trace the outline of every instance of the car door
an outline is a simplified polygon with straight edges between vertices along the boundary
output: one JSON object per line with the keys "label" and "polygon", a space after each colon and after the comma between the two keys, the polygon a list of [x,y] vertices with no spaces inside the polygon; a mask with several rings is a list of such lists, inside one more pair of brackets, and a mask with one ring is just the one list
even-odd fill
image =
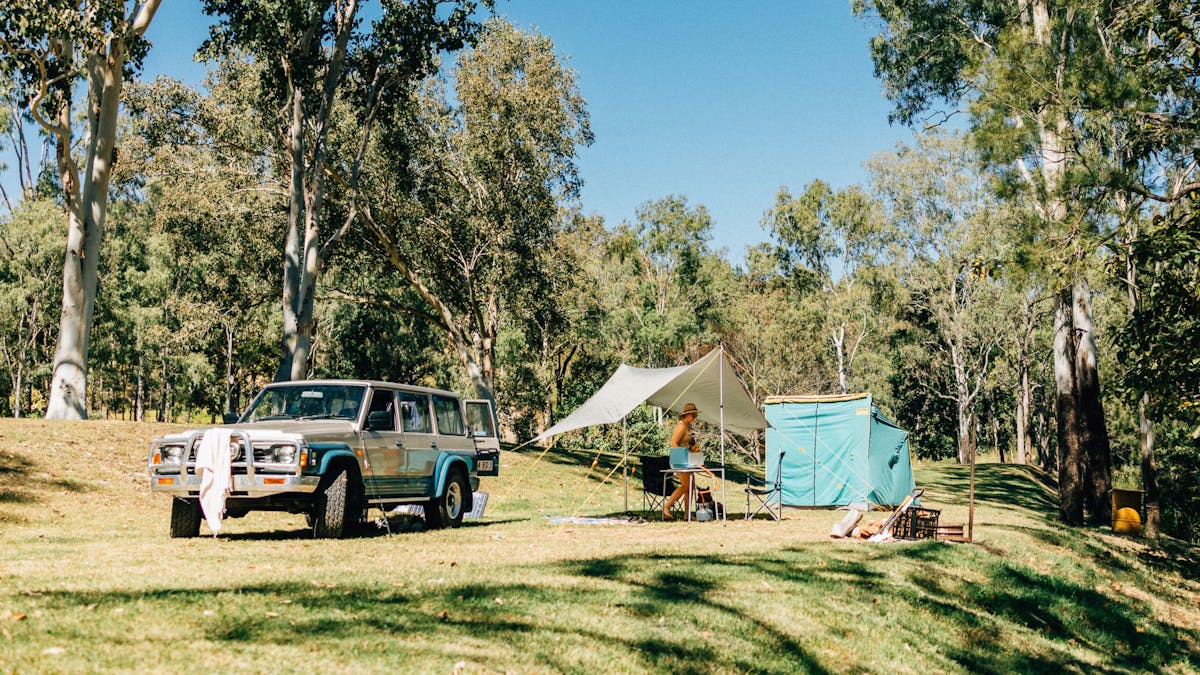
{"label": "car door", "polygon": [[433,471],[439,451],[434,432],[434,424],[429,395],[425,393],[401,390],[397,394],[398,406],[405,442],[404,493],[410,496],[431,495],[429,488]]}
{"label": "car door", "polygon": [[404,469],[406,465],[404,435],[397,423],[397,413],[396,392],[388,389],[374,389],[371,394],[367,414],[363,421],[362,442],[366,460],[363,477],[368,499],[396,496],[403,492],[404,480]]}
{"label": "car door", "polygon": [[[454,396],[435,394],[431,396],[436,426],[435,430],[437,446],[440,452],[457,452],[462,454],[473,453],[474,445],[471,439],[467,434],[467,429],[463,418],[460,400]],[[433,472],[432,464],[428,469],[431,476]]]}
{"label": "car door", "polygon": [[493,476],[498,475],[498,469],[500,445],[495,415],[491,402],[485,399],[464,401],[468,426],[474,443],[477,454],[476,464],[477,474],[481,476]]}

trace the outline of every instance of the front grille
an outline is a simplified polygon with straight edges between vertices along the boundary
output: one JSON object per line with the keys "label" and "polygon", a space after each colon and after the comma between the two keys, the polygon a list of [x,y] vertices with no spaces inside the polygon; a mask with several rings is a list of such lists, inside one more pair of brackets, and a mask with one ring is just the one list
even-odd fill
{"label": "front grille", "polygon": [[[273,447],[279,443],[255,443],[253,447],[253,461],[256,471],[274,473],[294,473],[296,464],[273,464]],[[246,460],[246,442],[239,442],[230,444],[231,470],[232,475],[247,475],[249,464]],[[195,475],[196,456],[199,443],[198,438],[195,442],[190,444],[188,449],[186,467],[186,474]],[[299,458],[299,450],[295,455]]]}

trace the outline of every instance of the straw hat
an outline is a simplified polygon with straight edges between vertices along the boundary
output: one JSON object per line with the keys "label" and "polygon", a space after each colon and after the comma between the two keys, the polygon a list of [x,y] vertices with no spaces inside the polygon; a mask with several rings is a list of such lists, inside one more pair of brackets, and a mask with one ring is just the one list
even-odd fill
{"label": "straw hat", "polygon": [[680,414],[682,416],[690,414],[694,414],[698,415],[700,411],[694,403],[686,403]]}

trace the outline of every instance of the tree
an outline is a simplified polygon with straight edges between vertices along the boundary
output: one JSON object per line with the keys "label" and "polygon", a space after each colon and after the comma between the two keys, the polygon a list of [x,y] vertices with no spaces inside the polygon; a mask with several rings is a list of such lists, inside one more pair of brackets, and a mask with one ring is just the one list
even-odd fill
{"label": "tree", "polygon": [[52,252],[59,248],[61,231],[54,218],[60,208],[49,199],[28,199],[19,203],[17,209],[7,218],[0,220],[0,356],[3,360],[0,364],[7,372],[11,395],[11,413],[13,417],[21,417],[30,412],[30,374],[45,357],[41,348],[52,328],[49,309],[53,303],[54,264],[57,258]]}
{"label": "tree", "polygon": [[547,262],[538,277],[522,284],[510,305],[498,342],[497,372],[502,373],[503,399],[508,410],[525,412],[514,416],[512,427],[517,438],[529,438],[545,430],[557,416],[565,415],[579,402],[573,394],[582,387],[597,387],[610,373],[611,359],[610,336],[604,329],[604,321],[610,309],[603,304],[603,268],[612,263],[606,252],[611,236],[599,216],[583,216],[576,208],[562,211],[562,221],[545,253]]}
{"label": "tree", "polygon": [[873,186],[887,206],[891,221],[900,229],[909,256],[903,284],[909,289],[910,300],[932,333],[926,343],[933,360],[933,370],[950,372],[949,390],[942,388],[940,378],[917,379],[933,393],[955,403],[959,463],[967,463],[975,452],[973,426],[981,396],[986,392],[1006,331],[1002,289],[997,277],[999,261],[1009,255],[1004,246],[1002,211],[989,199],[985,177],[977,169],[964,138],[930,133],[919,137],[913,147],[902,145],[894,152],[878,155],[869,162]]}
{"label": "tree", "polygon": [[643,202],[636,210],[636,223],[618,234],[617,249],[632,265],[632,286],[626,289],[625,315],[628,319],[630,356],[637,361],[655,367],[682,363],[697,355],[688,348],[701,341],[712,343],[713,339],[698,340],[709,326],[704,316],[711,303],[711,277],[706,266],[711,254],[708,243],[711,239],[713,222],[707,208],[702,205],[691,206],[684,196],[670,195],[664,198]]}
{"label": "tree", "polygon": [[881,18],[884,32],[872,39],[871,52],[888,96],[897,104],[891,118],[908,124],[943,101],[952,105],[970,95],[974,138],[985,159],[1016,178],[1009,183],[1030,195],[1039,215],[1037,233],[1067,281],[1056,295],[1054,352],[1060,461],[1060,516],[1068,523],[1081,523],[1086,511],[1092,523],[1108,522],[1107,494],[1111,483],[1108,435],[1100,395],[1089,287],[1081,267],[1097,245],[1087,237],[1090,230],[1086,202],[1071,210],[1069,204],[1095,195],[1097,186],[1088,174],[1080,149],[1087,132],[1094,90],[1118,86],[1120,78],[1102,45],[1106,27],[1114,11],[1107,4],[1082,0],[1051,5],[1047,0],[1030,0],[1017,4],[974,0],[903,2],[892,0],[855,1],[855,12]]}
{"label": "tree", "polygon": [[593,140],[584,101],[577,88],[575,72],[564,66],[550,39],[496,19],[488,21],[475,46],[461,56],[454,72],[455,97],[447,95],[445,81],[428,80],[415,108],[396,108],[372,153],[366,174],[371,196],[359,206],[378,253],[420,297],[423,306],[407,307],[443,330],[480,398],[494,398],[496,344],[505,314],[527,286],[539,284],[549,269],[560,263],[546,257],[557,231],[559,203],[576,198],[581,183],[575,165],[576,148]]}
{"label": "tree", "polygon": [[[372,21],[370,31],[360,31],[359,0],[319,0],[282,4],[265,0],[205,0],[206,12],[220,17],[202,51],[208,55],[235,59],[247,54],[262,66],[258,73],[263,117],[271,121],[279,154],[287,176],[288,204],[283,253],[282,315],[283,319],[282,354],[276,380],[301,379],[307,373],[314,329],[314,308],[319,274],[327,258],[357,220],[360,171],[380,115],[406,97],[414,84],[434,66],[436,53],[461,47],[478,27],[471,18],[476,3],[466,0],[444,3],[439,0],[384,0],[380,17]],[[345,201],[332,227],[325,227],[333,205],[327,204],[326,187],[332,173],[343,191]],[[351,117],[346,126],[353,129],[353,139],[331,139],[338,110]]]}
{"label": "tree", "polygon": [[856,184],[836,191],[819,179],[807,184],[801,196],[794,197],[785,186],[778,191],[774,207],[764,216],[762,223],[776,242],[776,255],[784,276],[793,280],[793,287],[800,303],[813,301],[819,309],[814,318],[821,325],[835,362],[836,389],[843,394],[864,383],[855,377],[856,362],[870,338],[880,339],[886,324],[879,311],[880,301],[893,290],[876,268],[890,235],[879,203]]}
{"label": "tree", "polygon": [[[273,297],[277,298],[276,273],[283,258],[276,239],[279,228],[264,227],[286,209],[287,191],[268,153],[271,131],[262,124],[254,105],[261,96],[255,64],[227,58],[210,71],[202,93],[166,77],[128,89],[129,130],[124,137],[128,155],[121,171],[153,219],[140,238],[155,240],[155,251],[172,260],[155,299],[166,312],[154,326],[167,325],[166,334],[187,334],[187,342],[179,345],[167,367],[173,373],[200,373],[190,362],[197,354],[220,371],[221,395],[197,404],[213,403],[211,413],[238,412],[244,394],[262,380],[265,354],[279,323],[265,317]],[[114,294],[118,310],[127,313],[126,305],[148,305],[153,302],[131,293]],[[203,390],[188,376],[183,385]],[[269,372],[274,375],[279,362],[272,357]],[[140,250],[131,244],[130,254]]]}
{"label": "tree", "polygon": [[1200,269],[1195,254],[1200,248],[1200,228],[1197,223],[1194,199],[1177,205],[1144,225],[1148,231],[1129,238],[1124,263],[1129,285],[1131,314],[1119,333],[1120,360],[1126,371],[1126,387],[1137,403],[1143,481],[1146,508],[1145,523],[1147,535],[1157,535],[1160,505],[1177,527],[1189,519],[1176,514],[1188,512],[1178,506],[1200,498],[1191,480],[1172,480],[1171,474],[1186,473],[1196,462],[1177,449],[1169,450],[1183,466],[1167,468],[1166,477],[1176,489],[1160,486],[1156,452],[1158,435],[1150,423],[1151,416],[1159,421],[1168,438],[1181,436],[1178,426],[1190,431],[1198,428],[1194,402],[1200,399],[1200,359],[1200,299],[1194,291],[1200,283]]}
{"label": "tree", "polygon": [[[42,129],[54,138],[59,182],[67,218],[67,243],[63,266],[62,308],[46,416],[50,418],[86,419],[88,351],[98,283],[98,268],[107,210],[109,181],[116,156],[117,120],[122,87],[130,72],[139,66],[150,45],[142,38],[159,5],[159,0],[132,2],[109,0],[90,3],[61,0],[20,0],[8,3],[0,18],[0,72],[6,78],[16,78],[26,98],[26,107]],[[81,165],[74,154],[76,133],[73,111],[76,83],[86,79],[84,149]]]}

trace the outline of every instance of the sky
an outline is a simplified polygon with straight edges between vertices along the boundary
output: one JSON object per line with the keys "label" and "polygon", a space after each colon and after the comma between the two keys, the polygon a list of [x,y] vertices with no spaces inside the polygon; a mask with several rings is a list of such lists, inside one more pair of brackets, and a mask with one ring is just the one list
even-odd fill
{"label": "sky", "polygon": [[[865,160],[912,137],[907,128],[887,124],[889,106],[873,73],[868,49],[871,27],[851,14],[848,0],[688,0],[497,0],[495,11],[525,29],[536,29],[553,39],[559,52],[577,72],[579,86],[588,103],[595,143],[579,152],[578,166],[584,182],[581,197],[583,212],[600,214],[610,226],[634,219],[639,204],[671,195],[686,196],[690,205],[705,205],[714,219],[712,245],[740,261],[746,247],[768,239],[759,223],[782,185],[796,192],[818,177],[837,187],[866,181]],[[146,34],[153,44],[143,72],[147,78],[164,73],[198,85],[205,68],[192,60],[211,23],[194,1],[165,1]]]}

